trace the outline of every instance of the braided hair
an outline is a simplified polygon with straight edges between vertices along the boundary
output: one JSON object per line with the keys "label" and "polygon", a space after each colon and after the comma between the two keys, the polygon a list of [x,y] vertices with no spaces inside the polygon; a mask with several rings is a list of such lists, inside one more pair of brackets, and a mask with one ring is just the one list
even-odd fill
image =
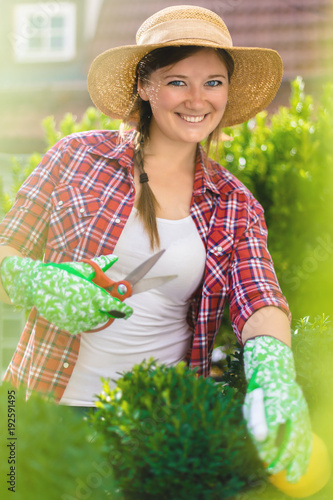
{"label": "braided hair", "polygon": [[158,207],[158,203],[154,194],[149,184],[149,179],[144,167],[144,145],[149,136],[149,131],[151,116],[150,103],[141,99],[139,101],[139,120],[137,124],[136,130],[134,156],[135,163],[138,168],[140,176],[141,190],[138,201],[137,209],[140,217],[150,238],[150,244],[152,249],[159,247],[160,243],[156,219],[156,211]]}

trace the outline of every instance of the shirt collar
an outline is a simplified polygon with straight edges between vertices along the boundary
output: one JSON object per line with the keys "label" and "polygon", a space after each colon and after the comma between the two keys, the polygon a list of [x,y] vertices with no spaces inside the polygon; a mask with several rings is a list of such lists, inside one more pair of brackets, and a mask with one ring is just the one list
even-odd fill
{"label": "shirt collar", "polygon": [[220,190],[218,185],[218,181],[219,177],[216,176],[216,169],[214,168],[212,160],[209,159],[201,146],[199,145],[198,149],[195,174],[193,196],[199,196],[205,193],[207,189],[214,193],[218,195],[220,194]]}
{"label": "shirt collar", "polygon": [[[93,154],[116,160],[122,167],[129,169],[133,167],[134,145],[133,139],[135,131],[131,130],[126,134],[124,138],[120,138],[119,133],[113,134],[101,141],[97,144],[89,147],[89,151]],[[217,178],[216,176],[216,170],[213,166],[214,162],[208,158],[201,145],[199,145],[197,154],[193,196],[199,196],[203,194],[208,190],[218,195],[221,193],[218,184],[219,175]]]}

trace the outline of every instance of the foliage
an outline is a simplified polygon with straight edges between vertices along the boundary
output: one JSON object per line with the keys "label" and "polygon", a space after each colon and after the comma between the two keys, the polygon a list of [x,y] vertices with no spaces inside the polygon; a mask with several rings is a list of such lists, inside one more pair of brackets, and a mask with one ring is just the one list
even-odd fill
{"label": "foliage", "polygon": [[224,371],[221,377],[220,376],[220,381],[224,384],[235,389],[244,395],[245,395],[247,386],[244,369],[243,354],[243,349],[237,341],[235,345],[234,345],[231,353],[227,355],[226,360],[226,366]]}
{"label": "foliage", "polygon": [[[325,88],[320,102],[315,109],[311,96],[304,94],[304,82],[300,77],[291,83],[292,90],[289,107],[280,107],[278,111],[270,117],[264,112],[259,113],[256,118],[233,129],[224,130],[234,138],[218,148],[216,156],[228,169],[246,185],[264,207],[266,220],[269,232],[269,247],[281,286],[289,301],[294,315],[299,318],[305,314],[331,313],[331,304],[333,269],[333,231],[331,222],[333,214],[333,178],[332,174],[333,156],[333,84],[328,84]],[[315,288],[316,294],[310,294]]]}
{"label": "foliage", "polygon": [[[15,389],[6,383],[0,387],[0,420],[1,424],[0,445],[0,495],[2,499],[11,498],[12,493],[6,489],[11,485],[6,483],[11,466],[8,462],[10,450],[7,445],[14,440],[14,445],[12,459],[15,458],[15,492],[12,497],[18,500],[34,500],[38,499],[59,500],[73,500],[79,498],[96,498],[100,499],[109,498],[106,491],[115,492],[112,471],[103,454],[103,445],[102,441],[94,437],[89,424],[71,408],[57,405],[34,394],[26,403],[24,391]],[[14,436],[10,436],[7,430],[10,421],[10,430],[14,432]],[[9,406],[15,408],[15,412],[9,410]],[[11,427],[14,420],[15,428]],[[115,494],[112,498],[117,498]]]}
{"label": "foliage", "polygon": [[309,316],[303,318],[297,321],[292,336],[292,343],[295,359],[295,363],[298,380],[303,389],[310,408],[314,411],[327,402],[328,395],[333,394],[333,367],[332,363],[333,343],[333,326],[329,318],[324,315],[315,317],[312,321]]}
{"label": "foliage", "polygon": [[10,196],[6,192],[3,185],[3,181],[1,177],[0,178],[0,218],[2,219],[5,215],[10,209],[13,203],[13,202],[10,198]]}
{"label": "foliage", "polygon": [[44,127],[47,144],[47,149],[51,147],[62,138],[70,134],[90,130],[95,130],[99,129],[104,130],[114,130],[119,128],[120,124],[120,120],[112,120],[108,117],[100,112],[95,107],[89,107],[85,112],[80,122],[77,122],[77,117],[70,113],[65,114],[63,119],[60,123],[58,131],[57,126],[53,116],[49,116],[43,120],[43,127]]}
{"label": "foliage", "polygon": [[253,446],[248,437],[241,410],[242,397],[237,391],[217,385],[210,379],[199,378],[182,363],[172,367],[157,364],[152,359],[134,367],[132,371],[125,373],[117,382],[117,387],[112,390],[106,380],[97,405],[99,409],[91,418],[95,429],[104,435],[110,462],[114,470],[117,484],[123,492],[126,500],[173,499],[222,500],[235,494],[253,480],[265,474],[257,459]]}

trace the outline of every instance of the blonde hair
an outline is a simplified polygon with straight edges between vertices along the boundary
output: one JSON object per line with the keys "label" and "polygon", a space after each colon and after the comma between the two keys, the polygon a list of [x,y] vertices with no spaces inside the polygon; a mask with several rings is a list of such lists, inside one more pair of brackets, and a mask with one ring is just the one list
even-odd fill
{"label": "blonde hair", "polygon": [[[169,46],[156,49],[145,56],[140,61],[137,66],[136,72],[137,78],[133,89],[133,93],[136,97],[131,113],[136,113],[139,117],[136,128],[134,156],[134,161],[139,170],[140,176],[145,174],[144,146],[149,137],[150,124],[152,113],[149,102],[141,99],[138,93],[137,82],[139,80],[143,82],[148,81],[152,72],[160,68],[165,67],[178,62],[205,48],[198,46],[184,46],[180,47]],[[148,182],[142,182],[138,203],[138,213],[150,238],[150,243],[152,250],[159,247],[160,243],[156,219],[156,211],[158,207],[158,202]],[[207,49],[210,50],[215,50],[227,67],[229,82],[232,75],[234,67],[234,63],[230,54],[223,49]],[[209,135],[206,141],[206,153],[208,154],[212,141],[217,141],[219,137],[221,127],[220,123]]]}

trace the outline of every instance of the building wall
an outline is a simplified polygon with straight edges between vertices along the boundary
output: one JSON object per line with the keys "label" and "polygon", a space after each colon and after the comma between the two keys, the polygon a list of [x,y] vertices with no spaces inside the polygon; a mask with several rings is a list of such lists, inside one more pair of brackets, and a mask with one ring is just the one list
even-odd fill
{"label": "building wall", "polygon": [[[306,91],[316,94],[320,92],[320,82],[332,77],[333,32],[332,27],[333,0],[275,0],[271,2],[264,0],[148,0],[141,2],[134,0],[94,0],[67,0],[77,4],[77,52],[75,60],[64,64],[52,63],[21,65],[10,59],[11,50],[8,35],[12,20],[12,10],[16,4],[33,0],[0,0],[0,31],[2,38],[0,45],[0,65],[4,70],[0,74],[0,152],[9,154],[28,153],[45,148],[44,133],[41,123],[46,116],[53,114],[58,122],[69,111],[80,118],[87,107],[92,104],[86,88],[86,76],[91,62],[96,55],[111,47],[135,43],[135,34],[140,24],[150,15],[162,8],[178,4],[200,5],[211,9],[221,15],[229,28],[235,45],[268,47],[278,50],[284,62],[284,79],[280,90],[269,110],[273,111],[281,104],[287,105],[290,91],[290,80],[301,74],[306,80]],[[42,2],[46,5],[51,2]]]}
{"label": "building wall", "polygon": [[332,60],[332,54],[331,50],[333,43],[332,17],[333,5],[332,0],[276,0],[272,1],[262,0],[206,0],[202,1],[148,0],[144,2],[138,2],[134,0],[106,0],[103,5],[95,38],[91,48],[91,58],[110,47],[135,43],[135,33],[140,24],[149,16],[161,8],[179,4],[199,5],[211,9],[222,17],[226,23],[232,36],[234,45],[266,47],[278,50],[284,61],[285,73],[284,77],[286,81],[300,74],[305,77],[319,76],[327,73]]}

